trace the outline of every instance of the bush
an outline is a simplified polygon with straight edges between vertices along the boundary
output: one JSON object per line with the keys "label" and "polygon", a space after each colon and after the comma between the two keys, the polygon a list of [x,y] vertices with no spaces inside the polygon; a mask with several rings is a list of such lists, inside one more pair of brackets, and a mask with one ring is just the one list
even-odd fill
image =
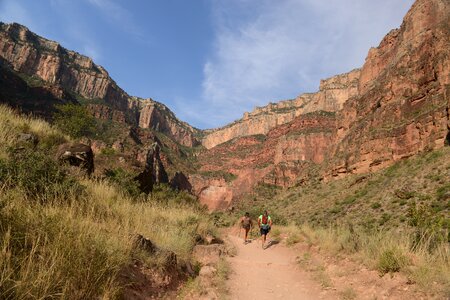
{"label": "bush", "polygon": [[377,268],[379,272],[383,275],[387,273],[397,272],[408,264],[408,260],[406,256],[404,256],[398,249],[392,248],[394,249],[390,249],[383,251],[378,259]]}
{"label": "bush", "polygon": [[115,169],[109,169],[105,170],[105,175],[109,181],[116,185],[126,194],[134,198],[138,198],[141,194],[141,190],[139,188],[139,183],[134,179],[134,175],[127,172],[121,168]]}
{"label": "bush", "polygon": [[156,202],[160,204],[164,204],[166,205],[170,204],[181,205],[191,205],[196,206],[200,209],[200,206],[196,198],[190,194],[184,191],[174,191],[171,187],[166,184],[156,184],[153,188],[151,195],[151,200]]}
{"label": "bush", "polygon": [[0,182],[2,182],[4,188],[12,189],[17,187],[29,199],[38,200],[42,202],[46,202],[54,199],[65,200],[74,195],[79,197],[83,192],[83,186],[73,178],[67,175],[64,169],[55,161],[42,153],[35,151],[24,151],[26,152],[11,155],[11,159],[0,162]]}
{"label": "bush", "polygon": [[381,204],[378,202],[376,202],[372,204],[371,207],[373,209],[377,209],[381,208]]}
{"label": "bush", "polygon": [[437,189],[436,194],[438,200],[446,200],[450,199],[450,184],[445,184],[447,185],[441,186],[441,187]]}
{"label": "bush", "polygon": [[59,127],[61,131],[73,137],[78,138],[84,136],[89,136],[93,134],[95,130],[96,125],[96,121],[94,117],[92,117],[84,106],[73,104],[65,104],[63,105],[58,105],[55,107],[59,110],[54,115],[54,121],[57,127]]}

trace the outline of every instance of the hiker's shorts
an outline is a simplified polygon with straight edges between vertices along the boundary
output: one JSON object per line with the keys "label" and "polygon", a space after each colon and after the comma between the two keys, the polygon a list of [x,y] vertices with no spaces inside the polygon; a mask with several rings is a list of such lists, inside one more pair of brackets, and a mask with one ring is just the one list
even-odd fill
{"label": "hiker's shorts", "polygon": [[267,235],[270,231],[270,227],[265,228],[261,227],[260,230],[261,235]]}

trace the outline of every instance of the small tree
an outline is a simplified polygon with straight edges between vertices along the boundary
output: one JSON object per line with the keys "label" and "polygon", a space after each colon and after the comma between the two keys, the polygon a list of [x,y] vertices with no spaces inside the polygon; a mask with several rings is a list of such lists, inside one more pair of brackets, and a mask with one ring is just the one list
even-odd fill
{"label": "small tree", "polygon": [[65,133],[73,137],[78,138],[84,136],[89,136],[93,134],[95,130],[96,122],[95,118],[91,116],[85,107],[80,105],[72,104],[64,104],[62,105],[58,105],[55,107],[59,110],[54,114],[54,121],[55,125],[61,129]]}

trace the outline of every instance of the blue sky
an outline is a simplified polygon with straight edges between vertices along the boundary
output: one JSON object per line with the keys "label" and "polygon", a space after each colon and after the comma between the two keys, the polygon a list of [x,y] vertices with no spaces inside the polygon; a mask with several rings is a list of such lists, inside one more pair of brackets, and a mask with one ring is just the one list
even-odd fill
{"label": "blue sky", "polygon": [[384,35],[401,24],[402,19],[412,4],[412,0],[183,0],[0,0],[0,20],[4,22],[19,22],[44,37],[60,42],[64,47],[92,57],[96,63],[105,67],[116,82],[131,95],[147,98],[152,98],[165,104],[174,111],[179,118],[199,128],[209,128],[221,126],[241,117],[244,112],[271,102],[293,98],[302,93],[316,91],[322,79],[362,66],[369,48],[378,45]]}

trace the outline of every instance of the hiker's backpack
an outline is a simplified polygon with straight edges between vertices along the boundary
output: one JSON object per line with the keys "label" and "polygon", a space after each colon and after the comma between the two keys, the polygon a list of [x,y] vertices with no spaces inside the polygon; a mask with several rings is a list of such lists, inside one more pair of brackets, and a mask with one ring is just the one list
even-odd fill
{"label": "hiker's backpack", "polygon": [[267,216],[261,215],[260,217],[261,223],[261,227],[265,229],[269,228],[270,227],[269,222],[271,218],[269,217],[271,216]]}
{"label": "hiker's backpack", "polygon": [[265,225],[268,224],[268,216],[263,215],[262,218],[262,222],[261,223]]}

